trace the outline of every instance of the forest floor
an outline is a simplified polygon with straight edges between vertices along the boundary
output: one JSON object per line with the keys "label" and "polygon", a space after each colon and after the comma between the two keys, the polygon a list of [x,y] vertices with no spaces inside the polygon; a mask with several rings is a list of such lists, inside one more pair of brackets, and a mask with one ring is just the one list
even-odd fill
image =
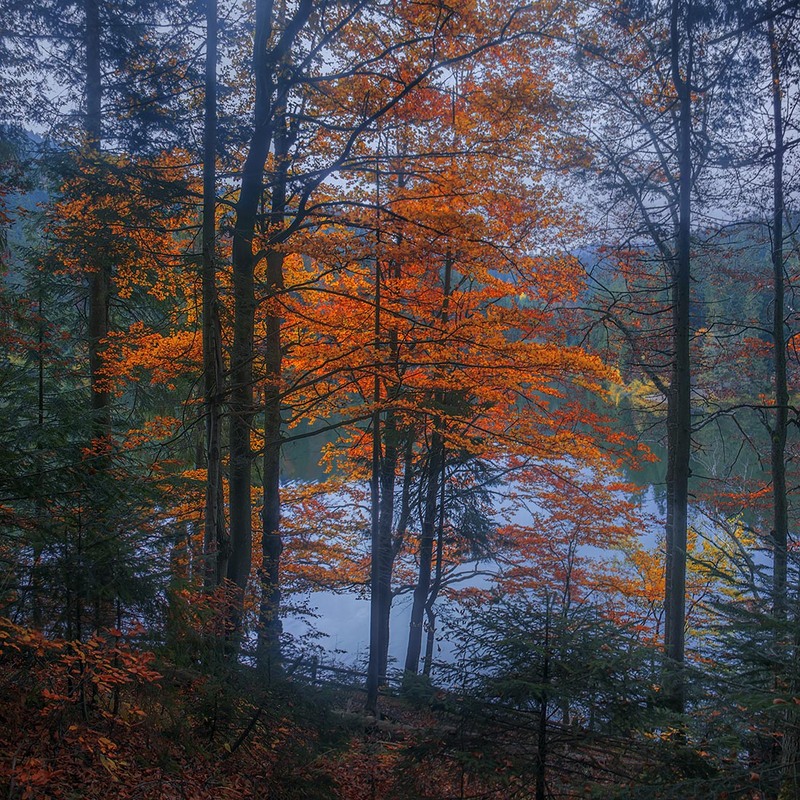
{"label": "forest floor", "polygon": [[282,678],[268,686],[252,670],[226,665],[204,670],[171,662],[125,644],[116,630],[82,643],[46,640],[42,635],[0,619],[0,796],[9,800],[92,800],[111,797],[123,800],[443,800],[453,799],[522,800],[588,798],[760,798],[756,783],[745,786],[741,777],[722,779],[697,750],[669,736],[647,738],[632,729],[627,736],[588,732],[582,725],[557,723],[558,709],[542,727],[537,711],[437,690],[420,678],[406,693],[382,694],[378,718],[364,712],[365,694],[357,688],[312,686],[298,678]]}

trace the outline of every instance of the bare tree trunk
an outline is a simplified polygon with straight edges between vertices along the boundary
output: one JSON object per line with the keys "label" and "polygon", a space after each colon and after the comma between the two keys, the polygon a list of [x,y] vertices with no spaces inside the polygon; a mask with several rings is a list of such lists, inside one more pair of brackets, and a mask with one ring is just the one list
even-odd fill
{"label": "bare tree trunk", "polygon": [[[379,616],[388,620],[392,598],[391,585],[394,557],[392,535],[394,519],[394,497],[398,458],[398,450],[396,418],[393,412],[387,411],[384,426],[384,453],[381,467],[380,482],[379,549],[379,570],[380,574],[378,586]],[[389,649],[388,626],[385,631],[381,625],[381,636],[379,644],[380,677],[386,677],[386,667],[383,654]]]}
{"label": "bare tree trunk", "polygon": [[[402,545],[410,516],[410,499],[413,463],[413,452],[414,438],[413,429],[407,429],[404,462],[405,467],[397,529],[393,538],[395,484],[399,454],[400,436],[397,427],[397,420],[393,411],[387,410],[384,428],[384,455],[381,469],[380,492],[379,537],[378,563],[380,576],[378,581],[377,608],[378,623],[377,654],[377,681],[386,680],[388,668],[388,653],[390,641],[390,623],[392,600],[392,578],[395,559]],[[389,333],[390,360],[395,364],[399,359],[399,350],[396,330]],[[391,268],[393,277],[398,280],[401,276],[401,264],[395,261]],[[406,184],[402,174],[397,183],[401,188]]]}
{"label": "bare tree trunk", "polygon": [[787,365],[785,319],[785,289],[783,239],[784,195],[783,178],[785,145],[783,132],[782,89],[778,44],[775,35],[774,19],[770,19],[768,25],[772,86],[772,105],[775,146],[773,162],[773,209],[772,232],[773,304],[772,324],[773,340],[773,358],[775,377],[775,407],[774,426],[771,430],[771,466],[773,509],[773,528],[772,533],[774,560],[773,579],[773,608],[776,618],[785,619],[787,611],[787,563],[788,517],[785,466],[785,454],[788,426],[788,404]]}
{"label": "bare tree trunk", "polygon": [[[91,470],[87,473],[88,503],[89,510],[86,521],[86,532],[92,543],[106,534],[109,526],[109,503],[105,483],[108,476],[109,460],[112,433],[111,398],[103,376],[103,349],[110,330],[111,264],[107,255],[101,250],[89,250],[87,245],[86,260],[91,270],[89,277],[87,334],[89,354],[92,455]],[[85,127],[87,156],[96,163],[100,162],[102,151],[102,106],[103,92],[102,77],[100,0],[84,0],[86,72],[85,91],[86,108]],[[93,624],[99,628],[104,622],[104,599],[98,588],[110,585],[109,565],[102,561],[93,558],[92,582],[87,591],[83,579],[76,582],[76,609],[83,609],[89,595],[93,596]],[[84,632],[79,618],[76,622],[77,638]],[[91,545],[85,549],[94,555],[99,551]]]}
{"label": "bare tree trunk", "polygon": [[[381,538],[380,517],[382,449],[381,444],[381,414],[379,405],[381,397],[380,357],[381,349],[381,302],[380,219],[376,223],[375,282],[374,292],[373,339],[374,361],[372,431],[372,455],[370,489],[371,526],[370,603],[370,640],[366,687],[367,692],[366,710],[374,716],[377,712],[377,701],[380,676],[379,669],[381,646],[381,613],[380,602],[382,573],[381,566]],[[376,214],[380,213],[380,172],[376,158]]]}
{"label": "bare tree trunk", "polygon": [[[411,493],[413,481],[414,429],[409,429],[405,432],[404,463],[404,472],[400,498],[400,509],[393,538],[391,534],[392,521],[389,516],[383,517],[380,524],[389,526],[386,574],[388,578],[384,587],[387,595],[381,600],[381,645],[379,669],[379,676],[386,677],[388,669],[388,652],[390,641],[390,620],[393,597],[391,586],[394,562],[403,546],[411,514]],[[384,505],[388,502],[386,498],[387,490],[384,490]],[[388,464],[384,473],[388,475]],[[394,481],[394,472],[391,479]]]}
{"label": "bare tree trunk", "polygon": [[[280,385],[282,361],[280,331],[281,321],[277,313],[269,310],[266,321],[267,327],[264,353],[267,373],[264,392],[265,406],[265,446],[263,458],[263,484],[261,594],[258,640],[258,657],[259,667],[270,674],[279,668],[281,659],[280,638],[282,627],[280,616],[280,562],[283,546],[280,530],[280,462],[282,426]],[[267,282],[269,296],[274,297],[283,287],[282,267],[284,258],[283,253],[273,250],[267,254]]]}
{"label": "bare tree trunk", "polygon": [[377,470],[373,483],[380,489],[377,517],[373,522],[377,527],[377,536],[373,543],[373,560],[371,580],[375,580],[371,603],[370,655],[367,679],[367,710],[374,714],[377,709],[377,692],[381,681],[385,679],[388,657],[390,612],[392,599],[391,582],[394,558],[392,542],[392,530],[394,514],[394,494],[398,457],[396,419],[392,412],[388,410],[383,428],[384,444],[382,458],[378,447],[378,463],[373,465]]}
{"label": "bare tree trunk", "polygon": [[205,70],[202,253],[203,347],[204,403],[206,438],[205,458],[207,471],[204,522],[204,585],[208,591],[225,579],[227,571],[228,546],[225,519],[221,447],[224,376],[222,357],[221,328],[216,277],[215,248],[217,87],[216,80],[218,26],[217,13],[217,0],[206,0],[207,49]]}
{"label": "bare tree trunk", "polygon": [[547,688],[550,680],[550,619],[551,609],[550,598],[545,596],[546,608],[544,639],[544,648],[542,674],[542,688],[539,703],[539,714],[537,744],[537,753],[535,791],[535,800],[546,800],[546,777],[548,742],[547,737],[548,698]]}
{"label": "bare tree trunk", "polygon": [[[90,369],[92,423],[92,433],[94,439],[109,442],[111,433],[110,395],[102,380],[102,344],[109,332],[110,266],[102,255],[96,255],[91,261],[92,271],[89,277],[88,334]],[[84,8],[86,20],[85,36],[86,78],[85,86],[86,104],[85,130],[88,153],[92,158],[99,158],[101,150],[102,130],[102,83],[100,43],[101,31],[99,0],[85,0]]]}
{"label": "bare tree trunk", "polygon": [[[278,246],[284,242],[289,136],[286,120],[287,93],[294,75],[286,64],[292,45],[312,13],[313,0],[300,0],[294,16],[287,22],[285,3],[280,4],[277,25],[273,25],[274,0],[256,0],[253,70],[255,78],[254,129],[243,171],[233,239],[234,315],[234,339],[231,351],[230,426],[230,512],[231,540],[228,576],[239,588],[242,601],[252,562],[252,524],[251,519],[252,457],[250,438],[255,412],[253,397],[254,320],[256,306],[254,272],[257,259],[266,258],[267,307],[264,351],[265,369],[265,437],[262,523],[263,527],[258,657],[260,666],[279,657],[279,574],[282,545],[279,531],[281,498],[279,493],[281,420],[280,387],[282,354],[280,316],[272,303],[283,290],[283,252]],[[269,185],[271,197],[267,246],[255,256],[254,240],[264,188],[264,169],[272,144],[276,166]]]}
{"label": "bare tree trunk", "polygon": [[437,538],[434,577],[425,606],[427,621],[427,630],[425,656],[423,662],[423,675],[430,676],[433,659],[433,653],[435,642],[435,629],[436,615],[434,611],[435,604],[442,586],[443,574],[443,543],[445,512],[446,466],[446,459],[443,452],[440,486],[439,515],[437,530]]}
{"label": "bare tree trunk", "polygon": [[[283,251],[272,248],[266,254],[266,335],[264,347],[265,369],[264,400],[265,406],[264,423],[262,538],[261,590],[258,641],[258,662],[261,669],[270,674],[280,668],[281,658],[280,638],[282,631],[280,612],[281,593],[280,586],[280,562],[283,546],[280,530],[280,465],[282,426],[281,403],[282,350],[281,335],[281,319],[276,304],[284,288],[283,267],[285,257]],[[273,137],[276,164],[271,187],[271,207],[269,219],[269,240],[279,242],[285,225],[288,159],[290,143],[286,112],[286,86],[278,86]]]}
{"label": "bare tree trunk", "polygon": [[[377,713],[378,688],[386,676],[388,655],[392,591],[391,586],[394,557],[392,538],[395,484],[398,459],[397,426],[394,412],[387,409],[382,430],[380,406],[381,394],[380,355],[383,344],[381,331],[382,293],[380,209],[381,205],[380,162],[376,159],[376,234],[374,344],[376,362],[373,392],[374,411],[372,420],[373,440],[371,487],[371,566],[370,645],[366,687],[367,691],[366,710],[373,715]],[[389,337],[390,362],[398,357],[397,334],[391,330]],[[400,266],[396,263],[389,266],[389,276],[400,277]]]}
{"label": "bare tree trunk", "polygon": [[[788,411],[787,352],[784,261],[784,162],[785,144],[782,99],[783,89],[780,48],[776,35],[774,18],[769,18],[767,25],[767,37],[770,56],[772,115],[774,141],[773,172],[772,244],[771,257],[773,272],[773,308],[772,317],[775,413],[773,426],[769,430],[771,441],[771,467],[773,510],[772,540],[773,544],[773,613],[779,625],[786,622],[788,614],[788,511],[785,454],[788,430]],[[800,747],[797,715],[790,707],[785,714],[783,735],[780,742],[781,787],[779,796],[781,800],[799,797],[798,755]],[[779,666],[776,680],[778,691],[796,693],[797,677],[798,637],[790,641],[786,630],[779,628],[778,635],[783,650],[791,654],[790,662],[784,667]]]}
{"label": "bare tree trunk", "polygon": [[[417,674],[421,652],[423,617],[431,586],[431,577],[436,520],[437,500],[440,479],[443,475],[444,453],[444,442],[441,430],[442,420],[436,415],[433,420],[433,429],[428,460],[426,497],[424,507],[420,547],[418,581],[414,590],[408,644],[404,670],[405,674]],[[443,332],[448,323],[453,260],[449,251],[445,257],[442,308],[440,318]],[[437,392],[435,398],[438,405],[444,404],[444,392]]]}
{"label": "bare tree trunk", "polygon": [[673,0],[670,27],[672,67],[672,78],[679,104],[678,115],[679,198],[676,254],[672,268],[673,360],[668,423],[670,451],[668,463],[668,501],[671,512],[671,525],[667,532],[669,545],[666,596],[665,642],[668,664],[667,699],[676,710],[682,711],[685,704],[685,691],[683,670],[684,652],[686,561],[691,433],[690,311],[690,284],[691,254],[690,250],[692,169],[691,135],[692,127],[691,91],[693,52],[690,8],[686,16],[686,39],[688,51],[684,76],[681,71],[680,1]]}
{"label": "bare tree trunk", "polygon": [[[254,106],[254,128],[243,170],[233,238],[233,284],[234,306],[233,340],[230,358],[231,385],[230,390],[230,553],[227,576],[239,589],[239,605],[243,601],[252,561],[252,528],[251,513],[252,457],[250,438],[255,411],[253,401],[253,375],[255,299],[253,242],[263,188],[263,173],[273,134],[271,73],[268,62],[268,48],[272,30],[272,0],[256,0],[256,18],[253,63],[256,87]],[[234,611],[232,622],[237,628],[240,623],[239,612]]]}
{"label": "bare tree trunk", "polygon": [[[45,410],[45,376],[44,353],[45,334],[44,291],[41,274],[37,282],[37,400],[37,468],[36,485],[40,488],[43,484],[44,463],[43,459]],[[46,526],[49,526],[45,501],[40,489],[36,496],[36,518],[37,534],[33,546],[33,555],[30,574],[30,588],[32,623],[34,628],[41,630],[43,623],[41,574],[40,576],[41,559],[43,550],[42,537]]]}
{"label": "bare tree trunk", "polygon": [[434,430],[432,434],[428,460],[427,483],[420,544],[418,578],[414,589],[407,650],[404,670],[406,674],[417,674],[421,652],[424,611],[430,589],[433,558],[433,547],[435,538],[437,501],[443,454],[443,440],[439,429],[440,421],[437,417],[434,421]]}
{"label": "bare tree trunk", "polygon": [[243,185],[234,237],[233,273],[234,311],[233,344],[231,350],[230,435],[230,553],[227,576],[239,589],[243,597],[251,567],[252,528],[251,515],[251,459],[250,434],[254,415],[253,400],[253,339],[255,304],[252,262],[252,238],[256,215],[244,207],[245,194]]}

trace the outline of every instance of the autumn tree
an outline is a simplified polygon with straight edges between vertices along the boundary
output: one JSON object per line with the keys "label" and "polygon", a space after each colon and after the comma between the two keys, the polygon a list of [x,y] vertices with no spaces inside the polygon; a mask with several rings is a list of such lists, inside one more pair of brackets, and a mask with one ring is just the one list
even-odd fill
{"label": "autumn tree", "polygon": [[[548,22],[550,8],[494,9],[477,17],[473,9],[429,7],[420,18],[416,8],[383,8],[361,2],[345,9],[333,5],[314,8],[303,2],[278,9],[267,3],[257,5],[254,60],[255,97],[253,134],[242,176],[233,241],[235,313],[234,340],[231,352],[231,558],[228,575],[244,591],[249,573],[251,532],[250,513],[251,456],[250,431],[254,415],[253,397],[254,319],[256,307],[254,276],[262,261],[266,266],[263,299],[266,310],[263,345],[259,349],[265,369],[264,490],[261,581],[263,602],[261,628],[263,661],[276,652],[278,625],[278,569],[281,546],[279,531],[279,457],[281,433],[280,392],[281,353],[279,300],[283,292],[283,264],[289,238],[314,216],[323,218],[324,194],[318,194],[329,179],[364,162],[359,146],[380,119],[410,96],[416,87],[442,78],[446,69],[500,42],[532,35]],[[374,32],[382,26],[392,30],[392,42],[386,45]],[[268,190],[268,213],[260,213],[263,190]],[[328,125],[330,106],[336,108],[336,125]]]}
{"label": "autumn tree", "polygon": [[[553,311],[561,297],[581,291],[576,261],[571,258],[532,256],[527,248],[546,241],[550,221],[564,229],[570,224],[565,212],[550,204],[542,185],[520,198],[511,163],[505,175],[492,160],[494,182],[476,183],[478,157],[466,151],[476,171],[467,184],[455,165],[432,160],[431,173],[421,171],[426,159],[391,159],[399,175],[413,167],[414,177],[389,191],[384,183],[381,213],[381,330],[375,337],[373,236],[363,234],[368,217],[349,234],[343,225],[321,237],[320,264],[302,267],[292,276],[299,287],[314,281],[321,297],[310,316],[301,295],[286,317],[293,346],[287,369],[302,379],[291,397],[298,411],[355,420],[366,416],[372,428],[346,424],[341,466],[355,479],[381,478],[380,525],[388,518],[390,554],[386,582],[391,586],[391,566],[399,554],[419,560],[410,570],[415,595],[406,671],[412,674],[419,670],[424,616],[429,616],[450,566],[469,555],[466,525],[459,521],[458,497],[482,492],[468,476],[481,474],[480,482],[512,481],[529,468],[532,483],[547,484],[563,458],[604,471],[614,468],[597,446],[610,431],[573,396],[571,403],[563,399],[571,383],[598,392],[601,381],[615,374],[583,349],[567,346],[564,319]],[[379,377],[379,406],[383,425],[380,472],[374,468],[375,375]],[[525,236],[503,216],[512,207],[531,221]],[[384,667],[387,638],[373,646],[372,669]],[[508,258],[509,273],[497,271],[497,252]],[[431,206],[429,196],[448,196],[447,206]],[[324,363],[312,346],[314,340],[324,343]],[[396,507],[397,523],[382,509]],[[472,211],[478,204],[486,216]]]}
{"label": "autumn tree", "polygon": [[[703,46],[714,30],[718,9],[709,4],[675,2],[620,9],[598,7],[597,30],[582,35],[578,62],[583,76],[598,90],[606,121],[603,134],[588,133],[595,147],[594,162],[602,186],[624,226],[619,264],[654,263],[663,275],[660,293],[651,298],[652,287],[630,281],[622,295],[616,295],[609,282],[604,286],[618,302],[639,306],[627,320],[613,309],[605,316],[633,349],[635,361],[666,401],[667,456],[666,481],[666,596],[665,647],[676,672],[673,696],[675,707],[683,707],[681,670],[684,654],[686,542],[688,520],[692,409],[690,356],[693,325],[691,300],[692,215],[698,204],[693,198],[709,164],[711,120],[724,112],[715,99],[715,89],[730,78],[737,63],[723,49]],[[650,322],[648,340],[639,333]],[[646,311],[642,298],[649,298],[651,309]],[[640,349],[646,340],[651,350]]]}

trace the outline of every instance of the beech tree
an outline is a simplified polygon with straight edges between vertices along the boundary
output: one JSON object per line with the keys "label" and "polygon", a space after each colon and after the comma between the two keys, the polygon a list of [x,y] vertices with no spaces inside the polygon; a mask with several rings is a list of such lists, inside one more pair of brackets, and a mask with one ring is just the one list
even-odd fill
{"label": "beech tree", "polygon": [[[571,457],[604,470],[611,468],[596,444],[607,432],[600,420],[578,401],[560,403],[571,383],[599,392],[599,381],[614,376],[591,354],[567,344],[563,317],[553,310],[557,296],[580,291],[575,259],[530,255],[533,241],[545,242],[550,225],[569,225],[566,213],[548,203],[542,186],[534,186],[526,197],[512,192],[494,161],[494,187],[469,191],[457,166],[445,163],[428,173],[421,171],[425,160],[417,157],[406,166],[397,166],[398,174],[413,168],[415,178],[383,195],[382,264],[380,348],[374,348],[374,279],[370,261],[372,239],[362,234],[367,218],[348,235],[345,228],[321,236],[320,264],[298,270],[292,277],[299,287],[321,272],[315,291],[322,295],[310,316],[301,295],[292,307],[286,329],[295,345],[286,363],[290,375],[303,376],[291,398],[298,412],[373,419],[376,407],[382,412],[384,429],[379,473],[374,467],[374,432],[349,423],[341,467],[355,478],[379,475],[382,490],[379,524],[388,518],[390,552],[385,582],[391,586],[391,567],[401,548],[418,559],[406,672],[417,673],[422,643],[422,623],[441,587],[442,556],[438,542],[444,525],[451,529],[455,520],[452,489],[444,486],[455,479],[450,465],[480,463],[490,482],[493,473],[511,478],[529,468],[532,482],[548,483],[548,474],[566,469],[555,462]],[[525,241],[503,239],[507,218],[503,213],[518,203],[531,223]],[[387,638],[373,646],[372,670],[383,667]],[[499,273],[496,256],[502,246],[510,272]],[[427,198],[449,196],[448,206],[433,206]],[[382,510],[396,504],[398,517],[392,533],[392,516]],[[469,213],[479,197],[485,216]],[[547,466],[538,471],[531,465],[541,458]],[[376,406],[374,388],[377,374],[380,390]],[[396,478],[401,489],[396,502],[393,493]],[[378,610],[382,619],[389,613],[388,604]],[[311,343],[322,343],[324,359]],[[349,265],[341,261],[363,254]]]}
{"label": "beech tree", "polygon": [[[251,453],[250,432],[254,416],[253,393],[254,323],[256,307],[254,276],[259,263],[266,266],[262,299],[265,308],[263,345],[258,348],[264,360],[264,489],[261,578],[263,598],[260,627],[262,663],[277,657],[280,541],[279,459],[281,434],[280,379],[282,362],[279,300],[284,291],[283,266],[288,239],[314,215],[323,216],[324,195],[319,195],[327,180],[363,163],[359,148],[383,116],[410,97],[415,88],[440,79],[446,69],[504,41],[531,36],[548,23],[554,12],[546,7],[474,9],[431,6],[420,17],[418,8],[357,3],[351,6],[298,4],[279,7],[257,2],[254,59],[255,96],[253,133],[242,173],[233,242],[235,317],[231,362],[231,550],[229,576],[244,592],[249,572],[252,532],[250,518]],[[337,123],[330,127],[322,111],[331,103],[337,107]],[[259,213],[263,190],[269,191],[269,213]],[[382,27],[392,31],[392,43],[386,44],[376,33]]]}

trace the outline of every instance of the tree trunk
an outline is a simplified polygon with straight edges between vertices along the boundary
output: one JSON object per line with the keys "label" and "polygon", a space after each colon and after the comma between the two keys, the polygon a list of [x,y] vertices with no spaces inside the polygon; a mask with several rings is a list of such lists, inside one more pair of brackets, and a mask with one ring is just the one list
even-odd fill
{"label": "tree trunk", "polygon": [[[773,613],[779,626],[788,619],[788,513],[785,454],[788,430],[787,340],[785,319],[784,234],[784,157],[785,149],[782,101],[783,87],[780,60],[780,47],[777,41],[774,19],[770,18],[767,25],[767,35],[770,59],[772,114],[774,140],[772,233],[773,303],[772,317],[775,413],[773,426],[769,430],[771,441],[771,467],[773,510],[772,540],[773,546]],[[781,800],[799,797],[800,783],[797,766],[800,749],[797,714],[790,707],[785,714],[783,735],[780,740]],[[786,629],[778,628],[779,649],[790,654],[789,664],[779,666],[776,680],[778,692],[789,691],[793,696],[797,691],[798,636],[789,642]],[[772,11],[771,2],[767,8]]]}
{"label": "tree trunk", "polygon": [[[387,558],[386,572],[388,579],[385,586],[387,594],[381,601],[381,645],[379,669],[379,675],[383,677],[387,676],[388,670],[388,652],[390,641],[390,620],[393,597],[391,586],[394,562],[402,548],[411,514],[411,494],[413,478],[414,430],[409,428],[405,433],[404,472],[400,498],[400,509],[393,538],[391,534],[392,520],[388,517],[382,517],[381,525],[389,525],[388,539],[389,551]],[[387,503],[386,494],[384,490],[384,503]],[[388,465],[384,474],[388,474]]]}
{"label": "tree trunk", "polygon": [[669,546],[666,597],[665,639],[668,664],[667,699],[675,710],[682,711],[686,702],[683,671],[684,651],[686,560],[688,514],[688,490],[691,435],[690,310],[690,250],[692,170],[691,133],[691,87],[693,54],[691,28],[691,9],[687,13],[687,56],[685,77],[681,75],[680,1],[673,0],[671,15],[672,78],[679,104],[678,119],[679,192],[676,253],[672,268],[672,293],[673,361],[668,418],[670,452],[668,459],[668,501],[672,520],[667,532]]}
{"label": "tree trunk", "polygon": [[437,529],[436,555],[434,577],[425,606],[427,621],[426,649],[423,664],[423,675],[430,676],[433,659],[433,653],[435,642],[435,624],[436,618],[434,607],[442,586],[443,572],[443,540],[444,528],[446,475],[445,474],[446,460],[443,452],[440,487],[439,514]]}
{"label": "tree trunk", "polygon": [[[271,73],[268,63],[268,47],[271,34],[271,18],[272,4],[271,0],[257,0],[253,63],[256,87],[254,106],[254,128],[243,170],[233,237],[233,284],[234,306],[233,340],[230,357],[230,473],[229,484],[230,506],[230,553],[227,576],[239,589],[239,610],[243,601],[252,561],[252,527],[251,512],[252,456],[250,441],[254,413],[253,393],[254,320],[255,306],[253,242],[263,188],[263,172],[272,139]],[[232,622],[238,629],[241,611],[234,610]]]}
{"label": "tree trunk", "polygon": [[551,609],[549,597],[545,596],[546,607],[542,677],[542,690],[539,703],[539,711],[535,789],[535,800],[546,800],[546,775],[548,742],[547,737],[548,698],[547,689],[550,679],[549,661],[550,657],[549,649],[550,645],[550,619]]}
{"label": "tree trunk", "polygon": [[436,515],[440,474],[443,455],[443,440],[439,427],[441,423],[438,417],[434,419],[434,426],[428,458],[427,482],[420,543],[418,579],[414,590],[409,632],[409,636],[404,670],[406,674],[417,674],[421,652],[424,611],[430,589],[433,558],[433,547],[436,529]]}
{"label": "tree trunk", "polygon": [[785,467],[785,454],[788,426],[788,395],[785,317],[785,293],[783,239],[784,195],[783,182],[784,142],[782,108],[782,88],[778,46],[775,36],[774,20],[770,18],[768,25],[772,86],[772,106],[775,147],[773,163],[773,184],[772,259],[774,290],[772,322],[773,342],[773,360],[775,376],[775,406],[774,425],[771,431],[771,466],[773,509],[773,527],[772,534],[774,559],[773,580],[773,611],[778,620],[786,619],[788,516]]}
{"label": "tree trunk", "polygon": [[204,585],[208,591],[216,586],[225,578],[227,571],[228,546],[225,521],[221,447],[222,423],[222,402],[224,387],[224,373],[222,359],[221,328],[215,266],[216,148],[217,100],[216,75],[218,26],[217,13],[217,0],[206,0],[207,49],[205,70],[202,253],[203,355],[205,427],[206,440],[205,457],[207,473],[204,520]]}
{"label": "tree trunk", "polygon": [[[394,498],[400,439],[395,414],[390,409],[386,415],[384,439],[385,443],[385,453],[381,475],[380,491],[381,501],[379,522],[380,530],[380,551],[379,564],[381,572],[378,600],[379,612],[379,646],[377,672],[379,681],[386,679],[388,670],[388,653],[390,641],[390,621],[393,596],[391,587],[394,563],[404,541],[411,510],[410,500],[413,469],[413,455],[414,433],[412,428],[407,429],[404,457],[404,477],[401,491],[400,506],[397,528],[393,537],[392,532],[394,521]],[[399,348],[396,330],[392,330],[388,336],[392,363],[399,363]],[[392,266],[392,275],[396,280],[401,278],[401,264],[395,261]],[[402,173],[398,180],[398,185],[401,189],[406,184]],[[397,244],[401,243],[401,237],[397,238]]]}
{"label": "tree trunk", "polygon": [[[102,351],[103,343],[109,332],[110,266],[102,255],[97,254],[89,259],[92,269],[89,279],[88,332],[91,395],[92,433],[94,439],[104,443],[102,447],[107,446],[111,436],[110,394],[103,384],[102,373]],[[101,30],[99,0],[85,0],[84,8],[86,20],[85,36],[86,76],[85,87],[86,105],[85,129],[87,150],[90,157],[98,159],[101,151],[102,129],[102,82],[100,44]]]}
{"label": "tree trunk", "polygon": [[36,519],[37,535],[33,545],[33,555],[30,574],[30,585],[32,624],[35,629],[41,630],[43,625],[42,601],[42,590],[40,578],[41,559],[43,550],[42,537],[47,524],[47,510],[41,490],[43,483],[44,462],[43,458],[45,410],[45,378],[44,355],[45,331],[44,302],[44,289],[42,283],[42,275],[38,277],[37,306],[38,319],[37,326],[37,466],[36,485],[38,489],[36,496]]}
{"label": "tree trunk", "polygon": [[[390,410],[386,416],[384,427],[384,456],[381,466],[380,483],[379,548],[379,576],[378,591],[379,617],[388,621],[392,599],[391,586],[394,558],[392,535],[394,519],[394,497],[398,457],[396,417]],[[386,678],[386,658],[384,654],[388,652],[389,634],[387,625],[385,629],[381,625],[381,637],[379,641],[379,655],[380,677]]]}
{"label": "tree trunk", "polygon": [[[373,394],[374,411],[372,420],[373,436],[371,490],[371,566],[370,645],[366,687],[367,691],[366,710],[373,715],[377,713],[378,687],[386,678],[388,655],[392,592],[391,585],[394,557],[392,542],[396,472],[398,460],[396,417],[392,411],[388,409],[382,435],[380,406],[381,394],[380,356],[382,345],[381,323],[382,295],[380,207],[381,202],[380,167],[376,160],[376,215],[375,300],[374,327],[375,371]],[[390,360],[394,360],[398,355],[397,336],[393,330],[389,337]],[[399,278],[399,264],[389,267],[391,276]]]}
{"label": "tree trunk", "polygon": [[[444,453],[444,442],[441,430],[442,420],[436,415],[433,420],[433,429],[429,454],[427,477],[427,486],[424,509],[420,547],[418,581],[414,591],[408,645],[404,670],[406,674],[417,674],[421,652],[423,617],[430,590],[434,539],[436,523],[437,498],[440,478],[443,478]],[[440,320],[443,334],[448,324],[453,259],[449,251],[445,257],[442,306]],[[436,392],[435,402],[440,405],[446,400],[443,392]]]}
{"label": "tree trunk", "polygon": [[[79,639],[85,632],[80,618],[90,601],[93,605],[92,624],[98,628],[103,624],[113,624],[104,612],[107,599],[98,588],[113,585],[109,565],[94,543],[108,535],[110,515],[107,481],[109,477],[111,439],[112,435],[111,398],[103,374],[103,349],[110,330],[111,262],[102,250],[90,250],[87,245],[86,259],[89,269],[87,337],[89,353],[92,458],[87,477],[88,512],[85,524],[88,544],[79,533],[79,551],[86,550],[94,556],[91,567],[83,566],[93,573],[88,588],[82,579],[76,582],[76,634]],[[102,105],[103,93],[102,76],[100,0],[84,0],[86,69],[85,92],[86,107],[85,128],[87,157],[96,164],[100,163],[102,152]]]}
{"label": "tree trunk", "polygon": [[253,70],[255,78],[254,129],[243,171],[233,241],[234,313],[234,340],[231,352],[230,429],[230,509],[231,541],[228,577],[238,585],[242,600],[252,561],[251,485],[252,457],[250,437],[255,411],[253,400],[254,317],[255,313],[254,272],[256,260],[253,244],[264,187],[264,169],[271,145],[275,144],[275,169],[270,183],[271,207],[266,249],[257,256],[267,260],[266,333],[263,355],[266,363],[265,398],[265,437],[262,523],[263,527],[258,658],[262,667],[266,658],[273,664],[279,655],[279,574],[282,545],[279,532],[280,502],[279,492],[281,420],[281,318],[273,303],[282,291],[285,227],[289,134],[286,125],[287,94],[294,74],[287,63],[293,42],[308,21],[314,4],[311,0],[301,0],[293,17],[287,21],[285,3],[280,6],[277,26],[273,26],[274,0],[256,0]]}
{"label": "tree trunk", "polygon": [[[280,530],[280,464],[282,419],[280,386],[282,359],[280,332],[281,321],[275,310],[268,310],[266,322],[266,338],[264,354],[267,372],[264,392],[265,406],[263,476],[261,595],[258,641],[258,662],[261,669],[270,674],[279,668],[281,658],[280,641],[282,626],[280,615],[280,562],[283,546]],[[283,253],[273,250],[267,254],[267,284],[269,297],[273,299],[283,286],[282,268],[284,259]]]}
{"label": "tree trunk", "polygon": [[[367,691],[366,710],[374,716],[377,712],[377,703],[382,630],[380,601],[382,572],[381,567],[381,540],[380,517],[381,482],[381,415],[379,406],[381,397],[380,371],[381,335],[381,301],[380,220],[376,224],[376,234],[373,349],[374,362],[372,429],[372,455],[370,489],[371,528],[370,601],[370,640],[366,687]],[[380,213],[380,173],[376,159],[376,215]]]}
{"label": "tree trunk", "polygon": [[373,522],[377,527],[377,535],[373,540],[373,559],[371,573],[372,590],[370,616],[370,653],[367,678],[367,711],[376,713],[378,686],[385,680],[388,658],[390,612],[392,599],[391,582],[394,557],[392,542],[392,532],[394,513],[394,494],[398,457],[396,419],[392,412],[388,410],[383,428],[384,445],[382,459],[378,445],[378,464],[373,463],[373,469],[377,468],[372,482],[378,489],[379,501],[377,505],[377,515]]}
{"label": "tree trunk", "polygon": [[242,600],[250,571],[252,538],[251,519],[251,458],[250,435],[254,415],[253,400],[253,371],[252,367],[255,302],[252,256],[252,238],[256,215],[244,207],[244,179],[234,235],[233,256],[234,321],[231,357],[230,426],[230,553],[227,576],[240,590]]}
{"label": "tree trunk", "polygon": [[[264,346],[265,369],[264,400],[265,406],[264,427],[262,537],[261,591],[258,639],[258,662],[261,669],[270,674],[279,668],[281,659],[280,640],[282,625],[280,617],[280,562],[283,546],[280,530],[280,463],[282,430],[281,397],[282,348],[281,337],[281,319],[277,304],[284,287],[283,269],[284,253],[277,249],[270,249],[266,256],[266,334]],[[275,169],[272,178],[269,224],[269,241],[279,242],[285,226],[289,137],[286,114],[286,87],[279,87],[275,113],[274,131]]]}

